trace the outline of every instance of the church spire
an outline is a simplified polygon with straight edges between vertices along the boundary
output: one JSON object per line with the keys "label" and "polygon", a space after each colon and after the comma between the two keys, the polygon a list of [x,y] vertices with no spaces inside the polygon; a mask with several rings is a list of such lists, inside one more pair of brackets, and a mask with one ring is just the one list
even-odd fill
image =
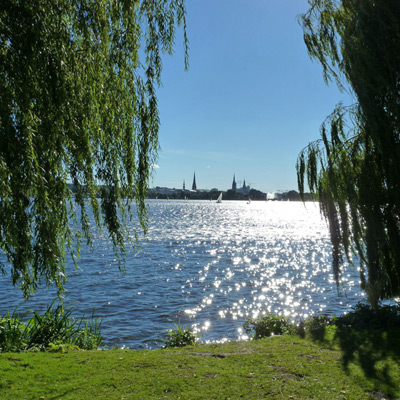
{"label": "church spire", "polygon": [[197,191],[196,179],[195,174],[194,172],[193,184],[192,185],[192,190]]}
{"label": "church spire", "polygon": [[235,191],[236,191],[236,186],[237,188],[236,184],[235,175],[234,173],[232,185],[232,190]]}

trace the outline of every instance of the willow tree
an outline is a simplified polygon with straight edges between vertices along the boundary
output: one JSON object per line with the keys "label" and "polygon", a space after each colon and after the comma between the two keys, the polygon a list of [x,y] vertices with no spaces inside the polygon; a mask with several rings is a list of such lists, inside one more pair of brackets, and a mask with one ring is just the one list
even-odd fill
{"label": "willow tree", "polygon": [[310,0],[310,10],[301,17],[304,31],[304,37],[310,56],[321,63],[326,81],[334,81],[341,89],[347,85],[354,94],[357,103],[347,107],[339,105],[321,126],[321,139],[312,143],[300,153],[297,164],[299,190],[303,193],[306,180],[310,189],[319,199],[322,212],[329,222],[331,240],[333,249],[333,267],[335,278],[339,282],[344,260],[358,260],[362,287],[366,290],[370,302],[375,305],[380,299],[391,298],[400,295],[400,53],[400,2],[396,0]]}
{"label": "willow tree", "polygon": [[[91,241],[91,224],[87,213],[93,213],[95,225],[106,227],[116,254],[124,256],[127,232],[126,218],[136,210],[142,228],[146,231],[147,217],[144,200],[152,164],[157,157],[159,124],[156,93],[162,70],[162,56],[173,52],[176,28],[183,24],[185,63],[187,67],[187,45],[184,0],[2,0],[0,6],[0,245],[4,261],[0,266],[3,273],[10,273],[13,284],[20,286],[26,298],[42,283],[55,284],[61,293],[66,279],[65,265],[67,254],[77,257],[82,241]],[[135,208],[129,209],[133,197],[136,202]],[[74,186],[74,195],[70,191],[68,182]]]}

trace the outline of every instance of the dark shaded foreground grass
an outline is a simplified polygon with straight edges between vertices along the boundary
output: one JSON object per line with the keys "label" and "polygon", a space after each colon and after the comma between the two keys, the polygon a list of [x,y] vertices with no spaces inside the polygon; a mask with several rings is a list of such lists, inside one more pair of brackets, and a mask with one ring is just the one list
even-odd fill
{"label": "dark shaded foreground grass", "polygon": [[335,328],[328,327],[325,335],[303,339],[298,336],[277,336],[249,342],[234,342],[216,345],[200,345],[184,348],[147,351],[118,350],[100,351],[72,351],[64,354],[56,353],[0,353],[0,399],[208,399],[400,399],[399,332],[391,337],[370,337],[361,332],[332,340]]}

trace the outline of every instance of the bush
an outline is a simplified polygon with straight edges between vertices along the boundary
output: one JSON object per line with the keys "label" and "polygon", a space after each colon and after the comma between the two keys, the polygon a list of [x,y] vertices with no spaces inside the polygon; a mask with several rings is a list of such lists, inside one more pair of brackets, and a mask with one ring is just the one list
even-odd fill
{"label": "bush", "polygon": [[[92,317],[90,320],[83,321],[81,318],[77,331],[72,338],[71,343],[81,349],[89,350],[96,349],[100,346],[102,341],[102,337],[100,332],[102,323]],[[80,328],[82,321],[84,322],[84,327]]]}
{"label": "bush", "polygon": [[0,317],[0,352],[13,352],[23,350],[27,347],[26,338],[26,333],[27,327],[24,323],[20,322],[14,311],[14,312],[11,316],[8,312],[4,317]]}
{"label": "bush", "polygon": [[358,303],[351,312],[338,317],[330,317],[323,315],[313,316],[298,325],[291,322],[288,318],[276,316],[269,314],[263,315],[257,318],[248,318],[244,324],[244,328],[247,334],[254,339],[259,339],[273,335],[292,334],[298,334],[304,337],[306,333],[310,334],[314,339],[324,339],[327,328],[335,330],[335,327],[342,329],[346,328],[360,330],[384,330],[400,328],[400,305],[381,305],[378,307],[372,307],[371,305],[363,303]]}
{"label": "bush", "polygon": [[259,339],[273,335],[296,334],[304,337],[307,333],[311,334],[314,338],[319,337],[323,337],[326,327],[334,325],[337,320],[336,316],[332,318],[323,315],[311,317],[299,324],[290,321],[288,318],[276,316],[272,314],[267,314],[256,318],[248,318],[244,325],[244,329],[249,336],[254,339]]}
{"label": "bush", "polygon": [[337,318],[336,325],[342,328],[367,329],[377,329],[384,330],[396,328],[400,328],[400,305],[381,305],[377,307],[372,307],[371,305],[363,303],[358,303],[352,311]]}
{"label": "bush", "polygon": [[256,318],[248,318],[244,324],[245,331],[248,335],[254,339],[259,339],[273,335],[291,334],[296,332],[297,328],[288,318],[276,316],[272,314],[266,314]]}
{"label": "bush", "polygon": [[199,336],[191,331],[186,327],[181,327],[180,322],[174,326],[177,328],[176,331],[172,330],[168,331],[167,338],[164,342],[165,348],[172,347],[183,347],[189,345],[195,345],[196,341]]}
{"label": "bush", "polygon": [[7,313],[4,317],[0,318],[0,352],[15,352],[29,350],[34,350],[45,351],[55,345],[69,345],[88,350],[96,348],[101,344],[102,338],[100,334],[101,323],[92,316],[91,320],[85,322],[83,318],[76,320],[71,317],[72,310],[64,311],[62,305],[55,306],[53,302],[42,316],[33,311],[33,317],[25,323],[20,321],[15,310],[11,316]]}
{"label": "bush", "polygon": [[303,324],[304,327],[307,332],[313,333],[317,333],[324,330],[328,326],[334,325],[337,319],[336,317],[332,318],[325,315],[320,315],[318,316],[313,316],[307,319]]}

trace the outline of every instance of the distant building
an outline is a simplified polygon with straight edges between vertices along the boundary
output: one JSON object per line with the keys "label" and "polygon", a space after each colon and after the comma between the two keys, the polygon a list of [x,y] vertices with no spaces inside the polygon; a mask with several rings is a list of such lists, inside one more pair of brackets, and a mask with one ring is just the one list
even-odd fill
{"label": "distant building", "polygon": [[158,194],[163,194],[170,195],[175,194],[181,191],[174,189],[176,188],[160,187],[158,186],[154,188],[151,190]]}
{"label": "distant building", "polygon": [[194,172],[193,184],[192,185],[192,189],[193,191],[197,191],[196,179],[195,174]]}
{"label": "distant building", "polygon": [[183,191],[185,191],[185,179],[183,182]]}
{"label": "distant building", "polygon": [[237,189],[237,192],[245,195],[249,194],[249,193],[251,189],[249,185],[246,186],[246,183],[244,179],[243,184],[243,186],[241,188]]}
{"label": "distant building", "polygon": [[237,187],[235,178],[235,174],[234,173],[232,185],[232,190],[235,191],[236,191],[236,187]]}

